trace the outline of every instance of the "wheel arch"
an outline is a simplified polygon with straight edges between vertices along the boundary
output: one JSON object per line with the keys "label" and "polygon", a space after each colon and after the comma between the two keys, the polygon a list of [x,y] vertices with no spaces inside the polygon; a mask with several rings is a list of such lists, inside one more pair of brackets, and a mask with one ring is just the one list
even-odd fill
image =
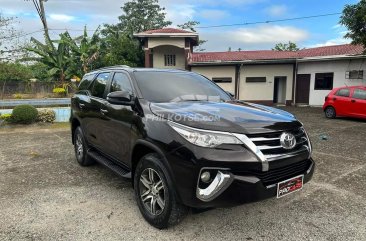
{"label": "wheel arch", "polygon": [[133,182],[135,170],[138,163],[141,158],[146,155],[150,153],[156,153],[161,157],[162,163],[166,168],[169,173],[172,182],[177,196],[177,198],[179,201],[181,200],[178,192],[177,192],[175,179],[170,165],[163,151],[156,145],[148,141],[144,140],[137,140],[132,150],[131,155],[131,168],[132,184],[133,186]]}
{"label": "wheel arch", "polygon": [[72,139],[72,144],[76,144],[74,142],[74,135],[75,131],[78,126],[81,126],[81,122],[76,118],[73,118],[71,121],[71,133],[72,131],[71,135],[72,133],[71,137]]}

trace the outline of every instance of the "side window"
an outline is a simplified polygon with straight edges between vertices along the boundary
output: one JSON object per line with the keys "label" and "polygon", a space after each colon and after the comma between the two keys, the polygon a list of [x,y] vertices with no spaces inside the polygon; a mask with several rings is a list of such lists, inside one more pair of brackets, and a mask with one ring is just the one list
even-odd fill
{"label": "side window", "polygon": [[350,95],[350,89],[346,88],[342,89],[340,89],[336,92],[336,96],[347,97],[351,96]]}
{"label": "side window", "polygon": [[359,89],[355,89],[353,94],[353,98],[357,99],[366,100],[366,90]]}
{"label": "side window", "polygon": [[95,76],[95,74],[86,74],[81,81],[78,88],[80,90],[87,90]]}
{"label": "side window", "polygon": [[132,94],[133,93],[131,84],[129,79],[127,75],[123,73],[115,73],[113,79],[111,86],[111,92],[120,91],[127,91]]}
{"label": "side window", "polygon": [[97,78],[94,81],[91,90],[91,94],[96,97],[103,98],[104,93],[109,77],[110,73],[106,72],[108,73],[102,73],[98,74]]}

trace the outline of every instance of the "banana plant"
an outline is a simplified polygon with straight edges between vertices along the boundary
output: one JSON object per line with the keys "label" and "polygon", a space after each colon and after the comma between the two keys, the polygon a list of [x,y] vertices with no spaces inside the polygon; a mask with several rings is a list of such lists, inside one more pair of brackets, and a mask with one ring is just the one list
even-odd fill
{"label": "banana plant", "polygon": [[68,46],[63,39],[64,39],[65,32],[64,34],[60,34],[60,40],[56,41],[48,41],[44,44],[36,39],[32,37],[31,39],[32,47],[26,47],[27,50],[34,53],[36,57],[31,57],[24,59],[27,61],[37,61],[42,63],[48,66],[49,70],[48,71],[49,76],[58,78],[61,82],[65,81],[67,73],[67,69],[69,65],[71,60],[70,55],[70,51]]}

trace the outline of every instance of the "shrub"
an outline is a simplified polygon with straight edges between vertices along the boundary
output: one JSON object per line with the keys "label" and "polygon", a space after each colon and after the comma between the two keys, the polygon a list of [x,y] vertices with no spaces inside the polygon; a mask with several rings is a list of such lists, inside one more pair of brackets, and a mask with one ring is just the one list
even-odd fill
{"label": "shrub", "polygon": [[47,123],[53,123],[55,121],[56,117],[56,115],[54,111],[50,109],[41,109],[43,110],[39,110],[38,113],[37,121]]}
{"label": "shrub", "polygon": [[0,119],[6,121],[7,122],[11,122],[12,115],[10,114],[2,114],[1,116],[0,114]]}
{"label": "shrub", "polygon": [[13,95],[13,98],[18,99],[23,99],[23,98],[22,94],[18,93],[17,93]]}
{"label": "shrub", "polygon": [[54,88],[53,91],[53,93],[59,96],[65,96],[66,94],[66,90],[63,88]]}
{"label": "shrub", "polygon": [[29,124],[35,121],[36,121],[38,113],[37,109],[34,107],[30,105],[19,105],[14,108],[12,114],[12,122],[16,123]]}
{"label": "shrub", "polygon": [[0,62],[0,82],[3,81],[23,81],[32,78],[32,74],[30,68],[29,68],[25,65],[23,65],[19,63],[12,63]]}

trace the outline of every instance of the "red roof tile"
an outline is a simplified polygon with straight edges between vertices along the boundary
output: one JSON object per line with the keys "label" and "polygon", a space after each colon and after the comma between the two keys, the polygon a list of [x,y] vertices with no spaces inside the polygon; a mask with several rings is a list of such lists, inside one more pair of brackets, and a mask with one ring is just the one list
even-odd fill
{"label": "red roof tile", "polygon": [[140,33],[142,34],[146,34],[163,33],[192,33],[192,32],[180,29],[170,28],[164,28],[160,29],[150,30]]}
{"label": "red roof tile", "polygon": [[199,52],[193,53],[191,58],[191,62],[195,63],[204,62],[220,62],[218,61],[226,62],[235,61],[258,60],[270,60],[293,59],[309,57],[331,56],[338,55],[357,55],[362,54],[363,50],[364,50],[362,46],[358,45],[345,44],[347,45],[328,46],[324,47],[312,48],[296,51],[277,51],[269,50],[247,51],[220,52]]}
{"label": "red roof tile", "polygon": [[309,57],[327,56],[342,55],[358,55],[363,53],[364,48],[360,45],[344,44],[345,45],[341,45],[329,46],[321,47],[305,49],[298,51],[298,54],[300,58]]}

